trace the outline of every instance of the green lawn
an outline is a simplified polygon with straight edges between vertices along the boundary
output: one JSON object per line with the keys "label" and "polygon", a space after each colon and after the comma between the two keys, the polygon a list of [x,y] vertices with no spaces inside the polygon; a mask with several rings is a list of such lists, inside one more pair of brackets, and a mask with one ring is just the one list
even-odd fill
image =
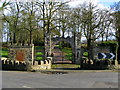
{"label": "green lawn", "polygon": [[60,46],[59,45],[55,45],[55,47],[59,48]]}
{"label": "green lawn", "polygon": [[72,57],[65,57],[65,59],[70,60],[72,60]]}
{"label": "green lawn", "polygon": [[44,46],[35,46],[35,52],[36,50],[35,57],[36,55],[36,60],[43,60],[43,52],[42,52],[44,48]]}
{"label": "green lawn", "polygon": [[70,60],[72,60],[72,52],[71,48],[64,47],[66,48],[62,48],[62,52],[64,53],[65,57],[65,59]]}
{"label": "green lawn", "polygon": [[43,60],[43,57],[36,57],[36,60]]}
{"label": "green lawn", "polygon": [[70,57],[72,56],[72,53],[65,53],[65,56]]}
{"label": "green lawn", "polygon": [[44,48],[44,46],[35,46],[35,49],[38,50],[43,50]]}
{"label": "green lawn", "polygon": [[8,49],[4,47],[3,46],[1,51],[0,49],[0,53],[2,54],[2,57],[8,57]]}
{"label": "green lawn", "polygon": [[67,48],[63,48],[62,51],[66,53],[72,53],[72,50],[68,48],[67,50]]}
{"label": "green lawn", "polygon": [[39,55],[43,55],[43,53],[41,52],[36,52],[37,57]]}

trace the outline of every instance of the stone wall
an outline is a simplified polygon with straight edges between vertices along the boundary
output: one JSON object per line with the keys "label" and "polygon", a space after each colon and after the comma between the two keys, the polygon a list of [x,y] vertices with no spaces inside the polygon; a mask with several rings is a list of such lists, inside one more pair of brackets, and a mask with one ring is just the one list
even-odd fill
{"label": "stone wall", "polygon": [[92,60],[88,61],[90,60],[84,58],[81,62],[81,68],[84,69],[90,69],[95,70],[99,70],[103,69],[101,70],[106,69],[118,69],[118,61],[116,60],[111,60],[111,61],[106,59],[104,60],[98,60],[100,61],[96,60]]}
{"label": "stone wall", "polygon": [[52,58],[47,58],[47,60],[39,61],[35,61],[34,58],[34,45],[10,45],[9,48],[9,58],[0,58],[2,63],[2,69],[5,70],[31,70],[29,71],[34,70],[49,69],[51,69],[51,62]]}
{"label": "stone wall", "polygon": [[9,59],[5,60],[2,59],[1,61],[2,63],[2,70],[27,70],[26,62],[24,61],[20,61],[22,62],[18,61],[8,60]]}
{"label": "stone wall", "polygon": [[39,61],[34,61],[32,66],[32,64],[31,60],[30,62],[21,61],[17,61],[6,59],[1,59],[2,65],[2,70],[23,70],[21,71],[25,70],[30,71],[36,70],[40,70],[51,69],[51,60]]}

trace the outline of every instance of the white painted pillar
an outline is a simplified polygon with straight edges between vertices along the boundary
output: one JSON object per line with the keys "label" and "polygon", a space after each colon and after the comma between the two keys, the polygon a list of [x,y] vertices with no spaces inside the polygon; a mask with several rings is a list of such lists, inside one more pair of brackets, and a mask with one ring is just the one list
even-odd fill
{"label": "white painted pillar", "polygon": [[32,44],[32,64],[33,66],[34,58],[34,44]]}
{"label": "white painted pillar", "polygon": [[51,33],[50,35],[50,45],[49,50],[50,48],[49,54],[51,57],[51,50],[52,52],[51,47],[52,49],[51,44],[52,44],[51,41]]}

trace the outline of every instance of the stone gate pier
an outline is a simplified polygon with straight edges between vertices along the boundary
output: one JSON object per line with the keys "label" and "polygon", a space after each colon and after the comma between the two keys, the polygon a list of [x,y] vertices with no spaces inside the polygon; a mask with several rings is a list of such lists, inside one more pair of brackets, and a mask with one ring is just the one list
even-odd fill
{"label": "stone gate pier", "polygon": [[45,57],[47,57],[51,56],[51,52],[53,48],[54,50],[55,45],[62,41],[66,42],[70,44],[72,49],[72,55],[73,59],[72,62],[78,64],[80,64],[81,54],[81,34],[79,33],[75,33],[74,36],[70,37],[65,37],[67,38],[61,37],[52,38],[49,33],[48,33],[45,38],[46,42],[45,43]]}

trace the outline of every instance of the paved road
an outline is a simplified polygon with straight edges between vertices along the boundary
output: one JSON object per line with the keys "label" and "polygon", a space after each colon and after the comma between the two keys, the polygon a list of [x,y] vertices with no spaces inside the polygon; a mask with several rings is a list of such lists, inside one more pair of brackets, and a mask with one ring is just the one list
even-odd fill
{"label": "paved road", "polygon": [[5,88],[118,88],[118,73],[116,72],[74,72],[73,74],[73,72],[66,74],[46,74],[38,72],[25,72],[9,71],[3,71],[2,76],[2,87]]}

